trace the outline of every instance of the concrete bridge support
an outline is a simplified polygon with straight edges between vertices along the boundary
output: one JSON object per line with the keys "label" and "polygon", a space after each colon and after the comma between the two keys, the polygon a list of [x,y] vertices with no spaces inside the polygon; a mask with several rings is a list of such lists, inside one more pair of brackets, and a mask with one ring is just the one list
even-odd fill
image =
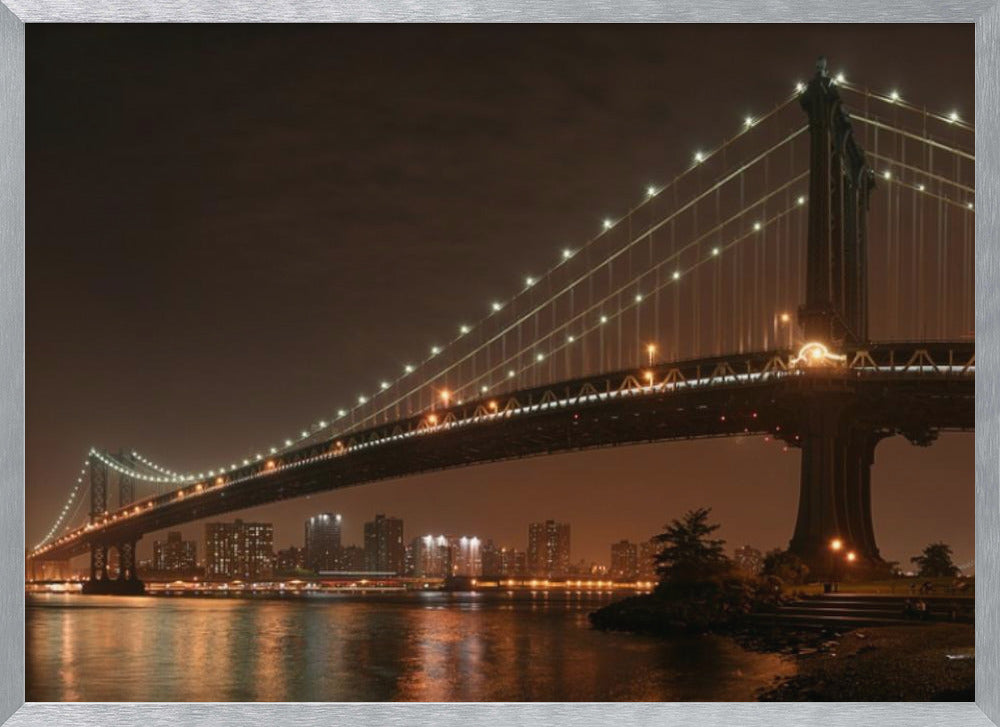
{"label": "concrete bridge support", "polygon": [[91,548],[91,567],[90,580],[83,585],[82,592],[86,594],[121,595],[140,595],[145,593],[144,583],[138,579],[136,553],[137,538],[118,543],[114,546],[119,556],[119,565],[117,578],[111,579],[108,572],[108,559],[109,547],[107,543],[94,544]]}
{"label": "concrete bridge support", "polygon": [[[890,433],[859,421],[855,407],[850,405],[850,394],[832,393],[818,397],[808,407],[799,441],[802,451],[799,509],[790,550],[804,560],[814,575],[825,577],[845,574],[845,569],[866,570],[882,565],[874,534],[871,509],[871,472],[876,444]],[[838,552],[830,546],[836,540],[843,545]],[[847,562],[847,553],[855,553],[854,563]]]}

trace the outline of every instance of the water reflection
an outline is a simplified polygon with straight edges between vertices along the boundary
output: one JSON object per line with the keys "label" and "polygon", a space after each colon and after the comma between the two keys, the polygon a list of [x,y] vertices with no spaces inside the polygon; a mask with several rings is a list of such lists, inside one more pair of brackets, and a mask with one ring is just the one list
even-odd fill
{"label": "water reflection", "polygon": [[751,700],[756,689],[795,667],[776,656],[746,653],[727,640],[705,637],[665,640],[591,631],[585,615],[610,597],[563,595],[418,593],[409,596],[291,600],[95,597],[53,594],[27,596],[27,699],[35,701],[313,701],[728,700]]}

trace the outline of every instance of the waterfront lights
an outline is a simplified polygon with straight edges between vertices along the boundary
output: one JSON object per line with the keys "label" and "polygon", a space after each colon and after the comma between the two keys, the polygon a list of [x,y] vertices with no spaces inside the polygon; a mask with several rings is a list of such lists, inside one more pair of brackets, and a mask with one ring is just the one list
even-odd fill
{"label": "waterfront lights", "polygon": [[836,552],[841,550],[843,546],[842,540],[838,538],[833,538],[835,539],[831,540],[829,546],[832,551]]}

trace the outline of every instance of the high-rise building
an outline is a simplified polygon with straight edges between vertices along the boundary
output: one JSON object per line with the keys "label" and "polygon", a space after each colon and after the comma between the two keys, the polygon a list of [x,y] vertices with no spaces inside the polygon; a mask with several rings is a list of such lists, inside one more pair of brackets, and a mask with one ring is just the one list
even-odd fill
{"label": "high-rise building", "polygon": [[448,538],[442,535],[437,536],[427,535],[415,538],[411,544],[413,553],[413,574],[418,577],[445,577],[451,573],[451,550]]}
{"label": "high-rise building", "polygon": [[558,523],[552,520],[529,524],[528,533],[527,567],[530,575],[546,578],[564,576],[569,572],[570,558],[570,525],[566,523]]}
{"label": "high-rise building", "polygon": [[238,519],[233,523],[207,523],[205,527],[205,547],[206,551],[205,572],[206,578],[226,579],[259,580],[272,577],[274,568],[273,539],[273,526],[269,523],[244,522]]}
{"label": "high-rise building", "polygon": [[365,523],[364,530],[365,569],[369,571],[390,572],[402,574],[404,570],[405,550],[403,540],[403,522],[400,518],[388,517],[382,514],[376,514],[374,521]]}
{"label": "high-rise building", "polygon": [[656,578],[656,558],[662,547],[654,538],[649,540],[640,542],[638,548],[638,577],[645,579]]}
{"label": "high-rise building", "polygon": [[734,561],[739,568],[749,575],[757,575],[762,571],[764,557],[760,550],[756,549],[748,545],[734,549]]}
{"label": "high-rise building", "polygon": [[167,535],[167,541],[156,540],[153,544],[153,560],[152,567],[154,571],[163,572],[192,571],[197,567],[197,545],[195,541],[184,541],[180,532],[171,530]]}
{"label": "high-rise building", "polygon": [[338,565],[338,570],[349,572],[360,572],[365,570],[365,549],[356,545],[349,545],[341,547],[340,559]]}
{"label": "high-rise building", "polygon": [[638,548],[636,544],[624,539],[611,545],[610,574],[613,578],[635,578],[638,574]]}
{"label": "high-rise building", "polygon": [[341,514],[323,513],[310,517],[305,524],[305,567],[313,571],[328,570],[336,570],[339,566],[339,560],[341,545]]}

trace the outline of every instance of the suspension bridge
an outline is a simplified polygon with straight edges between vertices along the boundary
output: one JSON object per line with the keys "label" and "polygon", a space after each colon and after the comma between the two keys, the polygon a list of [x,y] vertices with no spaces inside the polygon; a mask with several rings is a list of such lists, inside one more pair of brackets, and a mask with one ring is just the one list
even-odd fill
{"label": "suspension bridge", "polygon": [[[562,250],[546,272],[526,278],[511,298],[486,302],[479,321],[457,322],[454,332],[342,407],[294,434],[194,473],[160,465],[136,451],[91,447],[48,534],[27,551],[29,574],[36,564],[90,553],[89,593],[142,592],[134,551],[143,534],[208,517],[303,495],[441,469],[589,448],[703,437],[762,436],[779,447],[801,449],[800,506],[789,547],[820,574],[828,565],[828,542],[841,538],[863,563],[880,563],[871,510],[871,469],[878,441],[897,434],[920,446],[930,445],[942,431],[974,429],[974,128],[955,112],[927,110],[892,91],[877,93],[831,73],[821,58],[813,75],[770,111],[743,119],[734,135],[712,148],[694,151],[690,165],[666,184],[649,186],[640,202],[622,216],[605,219],[592,239]],[[117,551],[117,578],[109,574],[109,554]]]}

